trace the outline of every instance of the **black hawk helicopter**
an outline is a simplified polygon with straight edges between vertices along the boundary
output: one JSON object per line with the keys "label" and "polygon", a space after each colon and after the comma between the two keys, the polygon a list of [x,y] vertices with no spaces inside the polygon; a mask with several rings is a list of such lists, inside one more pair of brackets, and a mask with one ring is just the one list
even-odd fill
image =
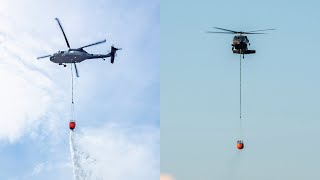
{"label": "black hawk helicopter", "polygon": [[60,22],[58,18],[55,18],[62,32],[66,42],[67,46],[69,49],[65,51],[57,51],[59,52],[52,54],[54,55],[48,55],[39,57],[36,59],[40,59],[49,57],[51,62],[56,63],[65,67],[67,63],[73,63],[74,65],[77,77],[79,77],[78,69],[77,68],[76,63],[79,63],[85,60],[92,59],[102,58],[104,60],[109,57],[111,58],[111,63],[114,63],[115,56],[117,51],[122,49],[120,48],[116,48],[113,46],[111,46],[111,50],[110,53],[106,54],[91,54],[85,51],[84,48],[100,44],[106,42],[106,40],[99,41],[79,48],[70,48],[70,46],[68,40]]}
{"label": "black hawk helicopter", "polygon": [[217,29],[222,30],[225,32],[221,32],[207,31],[207,33],[212,33],[231,34],[236,34],[238,35],[234,36],[232,44],[232,49],[233,53],[243,55],[243,59],[244,58],[244,54],[252,54],[256,53],[256,50],[249,50],[248,48],[248,44],[250,47],[250,43],[249,40],[245,34],[265,34],[267,33],[262,33],[263,31],[276,30],[274,29],[266,29],[250,31],[245,32],[241,31],[235,31],[227,29],[216,27],[213,28]]}

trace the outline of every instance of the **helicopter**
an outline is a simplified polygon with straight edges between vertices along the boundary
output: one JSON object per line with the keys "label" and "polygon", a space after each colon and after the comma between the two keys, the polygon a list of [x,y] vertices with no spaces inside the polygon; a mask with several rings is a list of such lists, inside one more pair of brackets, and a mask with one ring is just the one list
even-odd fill
{"label": "helicopter", "polygon": [[75,70],[77,77],[79,77],[78,69],[77,68],[76,63],[79,63],[85,60],[91,59],[95,59],[100,58],[104,60],[110,56],[111,62],[113,65],[115,58],[117,50],[121,50],[121,48],[115,48],[112,44],[110,53],[106,54],[91,54],[85,51],[84,48],[104,43],[107,41],[105,40],[100,41],[90,44],[77,48],[71,48],[68,40],[61,24],[58,18],[55,18],[62,32],[68,48],[68,50],[64,51],[59,51],[51,55],[47,55],[39,57],[36,59],[40,59],[49,57],[51,62],[56,63],[65,67],[67,66],[67,63],[74,64]]}
{"label": "helicopter", "polygon": [[222,28],[216,27],[213,28],[217,29],[222,30],[225,32],[221,32],[207,31],[207,33],[212,33],[231,34],[236,34],[236,36],[234,36],[232,44],[232,49],[233,53],[243,55],[243,59],[244,58],[244,54],[252,54],[256,53],[256,50],[249,50],[248,48],[248,44],[250,47],[250,44],[249,39],[244,35],[249,34],[267,34],[262,32],[265,31],[276,30],[274,29],[266,29],[243,32],[245,31],[236,31]]}

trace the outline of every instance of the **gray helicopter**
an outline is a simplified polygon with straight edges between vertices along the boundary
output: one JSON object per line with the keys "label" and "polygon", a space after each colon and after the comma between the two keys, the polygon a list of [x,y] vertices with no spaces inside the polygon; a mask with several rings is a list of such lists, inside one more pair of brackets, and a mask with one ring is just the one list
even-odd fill
{"label": "gray helicopter", "polygon": [[223,32],[207,31],[207,33],[211,33],[230,34],[236,34],[236,36],[234,36],[232,43],[232,49],[233,53],[243,55],[243,59],[244,58],[244,54],[252,54],[256,53],[256,50],[249,50],[248,48],[248,44],[250,47],[250,44],[249,39],[244,35],[249,34],[267,34],[263,32],[265,31],[276,30],[274,29],[266,29],[251,31],[244,32],[242,31],[237,31],[221,28],[217,27],[213,27],[216,29],[223,30]]}
{"label": "gray helicopter", "polygon": [[99,41],[79,48],[70,48],[70,46],[68,40],[60,22],[58,18],[55,18],[62,32],[66,42],[67,46],[69,49],[65,51],[57,51],[59,52],[52,54],[54,55],[48,55],[39,57],[36,59],[40,59],[49,57],[51,62],[56,63],[65,67],[67,66],[67,63],[73,63],[74,65],[77,77],[79,77],[78,69],[77,68],[76,63],[79,63],[85,60],[91,59],[95,59],[100,58],[104,60],[109,57],[110,57],[112,65],[114,63],[115,55],[116,57],[116,52],[122,48],[116,48],[113,46],[111,46],[111,50],[110,53],[106,54],[91,54],[85,51],[84,48],[100,44],[106,42],[106,40]]}

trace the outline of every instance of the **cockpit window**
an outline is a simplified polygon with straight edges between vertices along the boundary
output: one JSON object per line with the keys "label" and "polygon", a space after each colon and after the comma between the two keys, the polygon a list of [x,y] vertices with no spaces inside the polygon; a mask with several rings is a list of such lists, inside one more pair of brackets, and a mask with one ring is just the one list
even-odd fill
{"label": "cockpit window", "polygon": [[240,37],[239,36],[235,36],[234,39],[235,40],[240,40]]}
{"label": "cockpit window", "polygon": [[235,35],[234,40],[241,41],[245,41],[247,39],[246,36],[236,36]]}

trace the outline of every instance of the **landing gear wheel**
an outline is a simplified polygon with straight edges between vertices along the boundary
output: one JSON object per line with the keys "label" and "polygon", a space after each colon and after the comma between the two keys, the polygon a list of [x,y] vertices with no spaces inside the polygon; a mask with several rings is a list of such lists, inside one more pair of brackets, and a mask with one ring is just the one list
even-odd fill
{"label": "landing gear wheel", "polygon": [[63,66],[66,67],[68,65],[64,64]]}

